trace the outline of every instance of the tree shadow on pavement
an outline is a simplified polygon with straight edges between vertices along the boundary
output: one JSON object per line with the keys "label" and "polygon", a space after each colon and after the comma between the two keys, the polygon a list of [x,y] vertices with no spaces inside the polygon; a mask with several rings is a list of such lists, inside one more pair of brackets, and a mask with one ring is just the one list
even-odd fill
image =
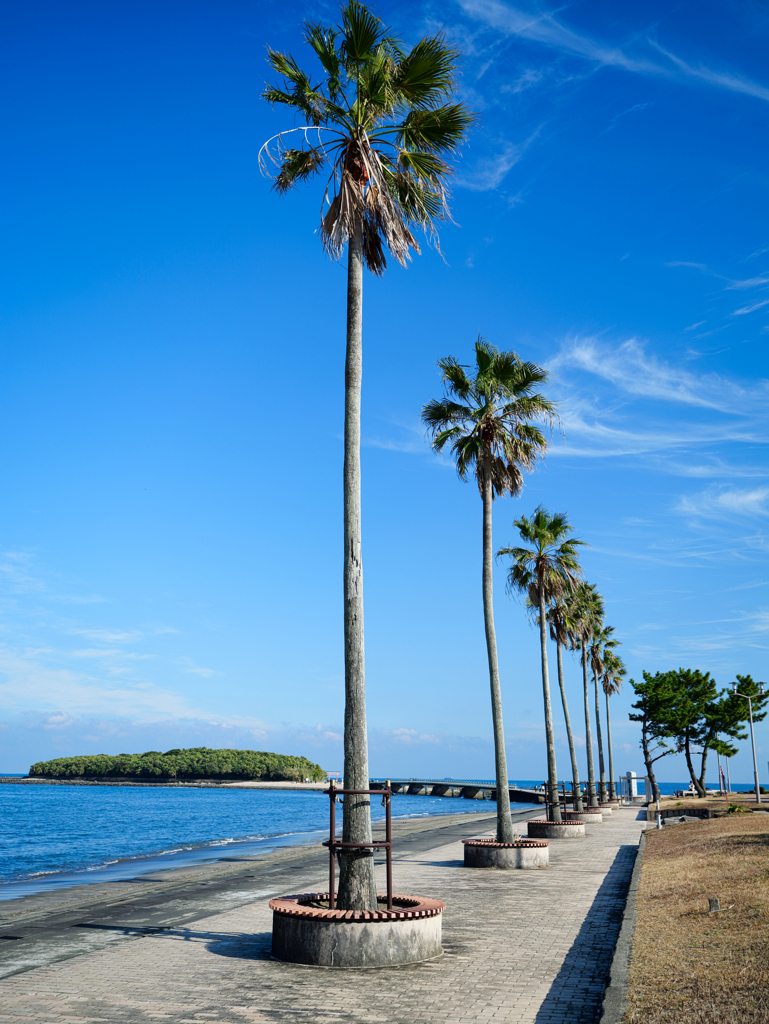
{"label": "tree shadow on pavement", "polygon": [[208,951],[223,956],[254,960],[271,960],[272,932],[253,933],[219,932],[180,927],[129,926],[86,924],[81,924],[74,927],[97,930],[119,932],[128,937],[156,936],[175,941],[204,942]]}
{"label": "tree shadow on pavement", "polygon": [[637,845],[626,844],[620,847],[599,889],[575,939],[535,1018],[535,1024],[555,1024],[562,1021],[566,1024],[597,1024],[601,1016],[604,993],[608,983],[613,955],[621,925],[628,891],[638,849]]}

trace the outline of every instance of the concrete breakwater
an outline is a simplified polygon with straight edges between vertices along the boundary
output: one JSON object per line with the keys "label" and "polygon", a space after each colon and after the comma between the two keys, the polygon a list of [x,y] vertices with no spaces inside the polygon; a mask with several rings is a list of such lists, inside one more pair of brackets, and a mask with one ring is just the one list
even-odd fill
{"label": "concrete breakwater", "polygon": [[[384,788],[388,781],[393,793],[479,800],[496,799],[496,785],[478,780],[392,779],[370,779],[371,789]],[[510,802],[533,804],[545,804],[545,794],[543,789],[520,788],[514,785],[509,787]]]}
{"label": "concrete breakwater", "polygon": [[[328,791],[328,783],[311,782],[307,783],[280,781],[134,778],[90,778],[0,777],[0,783],[36,785],[51,785],[153,787],[194,788],[241,788],[322,791]],[[477,800],[496,799],[496,786],[491,783],[475,780],[385,779],[370,779],[371,789],[383,788],[388,780],[394,794],[473,799]],[[544,804],[545,800],[544,789],[520,788],[512,784],[509,789],[511,803]],[[337,788],[342,788],[342,781],[336,781]]]}

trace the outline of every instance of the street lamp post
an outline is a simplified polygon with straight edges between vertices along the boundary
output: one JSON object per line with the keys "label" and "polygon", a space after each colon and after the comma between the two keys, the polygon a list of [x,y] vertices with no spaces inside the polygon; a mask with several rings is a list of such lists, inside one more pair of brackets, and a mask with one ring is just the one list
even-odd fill
{"label": "street lamp post", "polygon": [[[738,683],[733,681],[732,685],[734,694],[742,697],[748,701],[749,709],[749,716],[751,739],[754,768],[754,775],[756,802],[760,804],[761,802],[759,781],[755,745],[752,712],[752,698],[747,695],[739,693],[737,689]],[[764,682],[758,682],[761,697],[764,697]]]}

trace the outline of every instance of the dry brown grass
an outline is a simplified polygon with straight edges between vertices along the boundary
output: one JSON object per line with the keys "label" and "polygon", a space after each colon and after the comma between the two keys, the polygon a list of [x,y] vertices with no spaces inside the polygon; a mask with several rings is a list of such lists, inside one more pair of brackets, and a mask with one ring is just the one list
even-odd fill
{"label": "dry brown grass", "polygon": [[[671,826],[648,832],[636,903],[638,914],[634,937],[630,981],[630,1006],[625,1020],[647,1024],[673,1021],[677,1024],[769,1024],[769,815],[738,815]],[[721,907],[732,907],[716,914],[708,914],[708,897],[719,897]]]}
{"label": "dry brown grass", "polygon": [[[671,809],[680,810],[680,814],[693,813],[689,808],[700,809],[707,808],[724,812],[731,803],[745,808],[746,812],[758,807],[755,800],[755,794],[739,793],[732,793],[727,801],[726,797],[706,798],[702,799],[690,796],[682,797],[663,797],[660,801],[660,810],[667,810]],[[769,809],[769,795],[762,794],[763,809]],[[656,808],[653,802],[649,805],[652,812]]]}

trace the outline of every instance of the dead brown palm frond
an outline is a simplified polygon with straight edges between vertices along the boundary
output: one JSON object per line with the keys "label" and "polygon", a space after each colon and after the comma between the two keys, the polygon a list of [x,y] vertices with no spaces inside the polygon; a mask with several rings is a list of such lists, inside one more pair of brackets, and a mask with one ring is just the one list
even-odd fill
{"label": "dead brown palm frond", "polygon": [[365,136],[355,144],[349,143],[340,153],[336,160],[324,194],[324,206],[328,203],[328,209],[321,223],[321,237],[325,250],[334,259],[340,257],[348,240],[356,229],[361,230],[364,255],[368,268],[376,274],[381,274],[386,268],[383,239],[391,253],[403,267],[411,257],[410,250],[421,252],[420,246],[408,226],[401,208],[392,193],[381,158]]}

